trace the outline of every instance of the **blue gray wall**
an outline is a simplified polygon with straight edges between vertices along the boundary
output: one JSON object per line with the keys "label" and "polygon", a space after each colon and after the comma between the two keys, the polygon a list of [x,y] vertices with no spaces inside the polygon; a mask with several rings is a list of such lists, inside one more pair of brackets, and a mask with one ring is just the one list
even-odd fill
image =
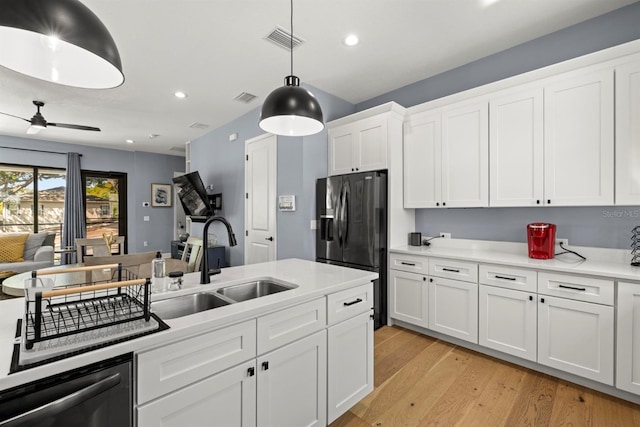
{"label": "blue gray wall", "polygon": [[[318,134],[306,137],[278,137],[277,175],[277,195],[296,195],[296,212],[277,212],[277,234],[276,239],[278,259],[293,258],[315,259],[315,232],[310,229],[310,220],[315,218],[315,179],[327,176],[327,134],[326,130]],[[259,107],[233,121],[191,142],[191,171],[198,171],[205,185],[214,185],[214,191],[222,193],[222,210],[218,213],[229,220],[237,237],[238,245],[228,249],[228,264],[241,266],[244,262],[244,141],[265,133],[258,127]],[[354,105],[315,88],[309,88],[322,105],[325,121],[329,121],[354,113]],[[209,230],[218,236],[220,245],[227,245],[226,232],[221,224],[213,223]],[[191,230],[194,236],[202,236],[202,224],[194,223]],[[231,143],[228,138],[231,133],[237,133],[239,138]]]}
{"label": "blue gray wall", "polygon": [[[120,172],[127,174],[128,232],[128,252],[133,253],[154,250],[170,253],[170,242],[173,238],[173,208],[160,208],[142,207],[142,202],[150,201],[151,183],[170,183],[174,171],[184,171],[184,157],[172,156],[140,152],[107,149],[48,141],[38,140],[0,135],[0,146],[60,152],[76,152],[82,154],[81,165],[83,170]],[[66,169],[66,155],[32,152],[0,148],[0,163],[58,168]],[[148,222],[143,221],[144,216],[150,217]],[[144,240],[148,242],[147,248],[143,244]]]}
{"label": "blue gray wall", "polygon": [[[640,3],[635,3],[609,13],[523,44],[424,80],[412,84],[356,105],[358,111],[391,101],[408,107],[539,68],[640,38]],[[440,232],[450,232],[454,238],[481,239],[522,242],[526,241],[525,226],[528,222],[540,221],[556,223],[558,238],[567,238],[572,245],[618,248],[629,248],[630,229],[640,224],[640,207],[595,207],[564,208],[556,207],[522,208],[434,209],[416,209],[416,230],[433,236]]]}

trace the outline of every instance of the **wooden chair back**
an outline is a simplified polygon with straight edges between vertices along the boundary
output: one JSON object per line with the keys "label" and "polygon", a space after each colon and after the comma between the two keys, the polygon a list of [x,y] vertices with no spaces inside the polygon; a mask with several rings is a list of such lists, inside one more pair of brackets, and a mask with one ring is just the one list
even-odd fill
{"label": "wooden chair back", "polygon": [[76,238],[76,263],[84,263],[88,248],[91,248],[93,256],[97,257],[108,256],[113,252],[113,246],[117,246],[118,254],[124,254],[124,250],[125,236],[116,236],[116,241],[112,247],[108,248],[103,238]]}
{"label": "wooden chair back", "polygon": [[182,255],[181,259],[187,263],[187,272],[199,271],[201,266],[201,262],[203,254],[203,243],[202,239],[190,236],[185,243],[185,246]]}

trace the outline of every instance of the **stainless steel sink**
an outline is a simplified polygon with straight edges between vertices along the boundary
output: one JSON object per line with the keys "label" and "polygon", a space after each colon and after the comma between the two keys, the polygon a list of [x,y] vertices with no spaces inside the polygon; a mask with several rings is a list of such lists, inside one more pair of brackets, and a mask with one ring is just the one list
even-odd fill
{"label": "stainless steel sink", "polygon": [[235,285],[230,286],[216,290],[217,293],[236,302],[240,302],[265,296],[296,288],[296,285],[292,285],[279,283],[268,280],[258,280],[252,282]]}
{"label": "stainless steel sink", "polygon": [[180,317],[228,305],[230,302],[213,293],[202,292],[153,302],[151,304],[151,311],[155,313],[163,319],[171,319]]}

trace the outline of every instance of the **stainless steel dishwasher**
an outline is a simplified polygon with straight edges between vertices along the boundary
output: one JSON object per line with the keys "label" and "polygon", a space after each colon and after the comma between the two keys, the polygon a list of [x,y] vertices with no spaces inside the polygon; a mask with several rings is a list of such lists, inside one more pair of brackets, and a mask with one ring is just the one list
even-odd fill
{"label": "stainless steel dishwasher", "polygon": [[13,426],[28,427],[131,427],[133,423],[133,402],[132,353],[122,356],[110,359],[0,392],[0,426],[5,427]]}

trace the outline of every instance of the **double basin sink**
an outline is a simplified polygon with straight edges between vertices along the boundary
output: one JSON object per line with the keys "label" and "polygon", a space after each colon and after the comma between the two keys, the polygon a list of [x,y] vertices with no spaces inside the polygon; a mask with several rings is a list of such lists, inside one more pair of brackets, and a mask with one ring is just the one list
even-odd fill
{"label": "double basin sink", "polygon": [[256,280],[251,282],[228,286],[209,292],[202,292],[154,302],[151,303],[151,310],[163,319],[169,319],[181,317],[208,310],[269,295],[296,288],[296,285],[286,284],[281,283],[270,280]]}

